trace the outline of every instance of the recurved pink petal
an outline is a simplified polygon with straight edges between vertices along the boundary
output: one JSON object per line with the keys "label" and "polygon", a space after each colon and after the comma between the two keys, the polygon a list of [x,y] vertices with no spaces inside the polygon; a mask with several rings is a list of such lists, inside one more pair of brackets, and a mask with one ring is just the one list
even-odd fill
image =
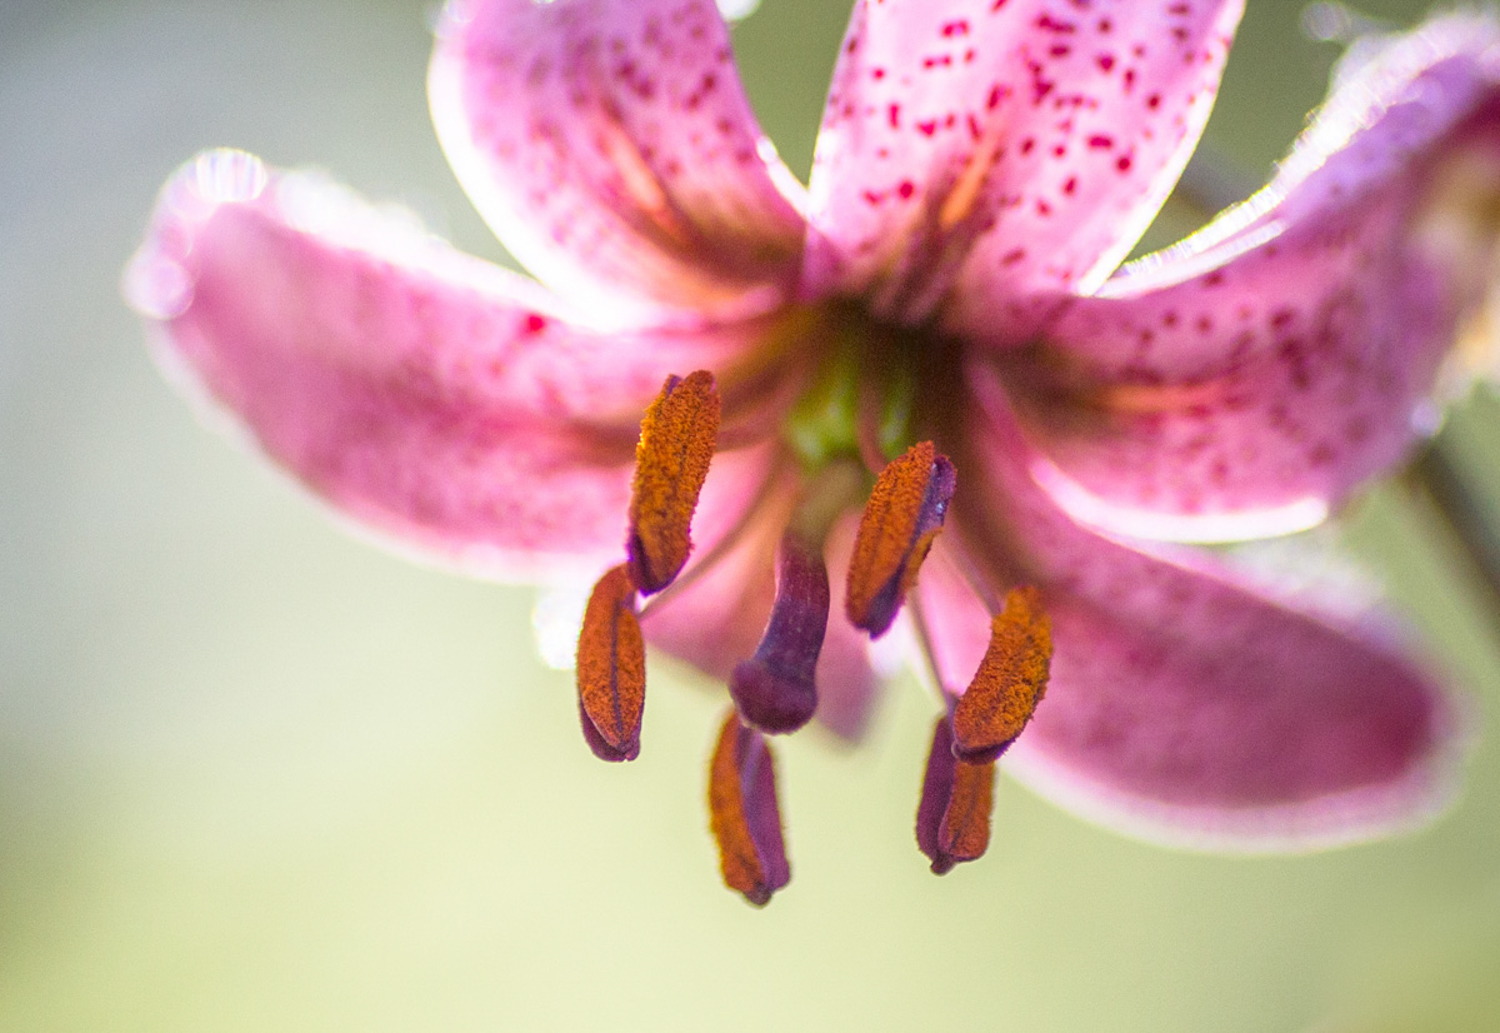
{"label": "recurved pink petal", "polygon": [[442,18],[428,85],[438,135],[463,185],[506,246],[555,291],[625,319],[651,303],[690,308],[753,305],[777,296],[794,271],[803,236],[797,186],[754,121],[735,69],[726,28],[712,0],[451,0]]}
{"label": "recurved pink petal", "polygon": [[[1144,837],[1215,849],[1282,850],[1332,845],[1409,827],[1432,815],[1452,791],[1459,709],[1430,675],[1404,658],[1384,631],[1290,608],[1248,589],[1205,557],[1184,551],[1148,554],[1075,525],[1028,479],[1021,442],[1002,404],[991,398],[987,444],[959,461],[969,486],[987,479],[990,493],[959,496],[954,517],[978,562],[995,581],[1039,584],[1055,647],[1048,690],[1030,726],[1007,756],[1009,769],[1047,795],[1093,819]],[[961,690],[987,645],[988,615],[939,542],[919,587],[945,682]]]}
{"label": "recurved pink petal", "polygon": [[1123,0],[1086,4],[1039,0],[859,0],[837,67],[811,176],[809,215],[813,234],[807,273],[812,291],[871,291],[885,316],[920,321],[947,298],[944,322],[952,330],[1023,341],[1056,298],[1093,288],[1125,257],[1170,191],[1208,118],[1241,0]]}
{"label": "recurved pink petal", "polygon": [[[127,272],[126,293],[156,325],[159,356],[188,389],[216,405],[270,457],[349,517],[383,536],[476,570],[527,578],[565,567],[598,570],[624,549],[634,443],[641,413],[669,371],[722,367],[744,350],[755,328],[607,335],[571,326],[555,303],[529,281],[464,255],[312,175],[273,173],[249,154],[209,152],[180,171],[165,187],[148,238]],[[736,520],[764,477],[769,457],[763,448],[721,455],[699,506],[705,542]]]}
{"label": "recurved pink petal", "polygon": [[1482,291],[1497,227],[1493,214],[1500,178],[1500,32],[1490,18],[1454,17],[1436,22],[1388,47],[1345,79],[1266,191],[1175,248],[1128,266],[1095,297],[1078,300],[1025,357],[1014,357],[1013,393],[1029,436],[1055,466],[1039,469],[1043,482],[1080,518],[1137,536],[1212,540],[1273,534],[1312,525],[1370,475],[1392,467],[1432,423],[1428,399],[1439,362],[1460,335],[1460,319]]}

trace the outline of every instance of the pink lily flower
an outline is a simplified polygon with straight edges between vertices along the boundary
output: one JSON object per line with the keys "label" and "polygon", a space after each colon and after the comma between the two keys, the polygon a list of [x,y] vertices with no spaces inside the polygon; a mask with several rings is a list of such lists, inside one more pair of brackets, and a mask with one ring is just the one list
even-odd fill
{"label": "pink lily flower", "polygon": [[724,724],[712,766],[711,807],[728,883],[761,904],[789,877],[766,732],[789,731],[810,718],[857,739],[877,691],[870,641],[892,626],[943,693],[918,819],[918,840],[938,872],[984,852],[994,758],[1036,790],[1103,824],[1169,843],[1247,851],[1309,848],[1382,835],[1426,820],[1452,790],[1460,706],[1383,628],[1296,607],[1252,587],[1205,553],[1139,539],[1218,540],[1277,534],[1314,525],[1361,484],[1399,463],[1419,437],[1438,366],[1482,288],[1471,261],[1500,153],[1500,30],[1489,17],[1449,16],[1387,43],[1345,77],[1268,188],[1174,248],[1118,268],[1171,190],[1208,118],[1241,0],[857,0],[805,191],[754,123],[714,0],[454,0],[443,15],[428,83],[438,135],[475,204],[536,281],[469,257],[312,175],[274,171],[241,152],[205,153],[170,180],[126,282],[172,371],[339,513],[388,542],[479,575],[544,582],[600,579],[581,635],[580,704],[589,745],[609,760],[635,756],[644,701],[644,641],[730,683],[739,712]]}

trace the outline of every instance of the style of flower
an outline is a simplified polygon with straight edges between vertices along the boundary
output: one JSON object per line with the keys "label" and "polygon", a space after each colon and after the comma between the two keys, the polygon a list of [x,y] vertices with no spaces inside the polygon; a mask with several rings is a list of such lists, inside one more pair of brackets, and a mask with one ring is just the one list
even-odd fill
{"label": "style of flower", "polygon": [[792,731],[815,716],[841,736],[858,738],[877,690],[869,643],[892,626],[942,692],[918,814],[917,841],[939,873],[985,851],[995,759],[1044,794],[1104,824],[1167,842],[1247,851],[1301,848],[1378,836],[1430,816],[1452,783],[1458,708],[1382,629],[1275,600],[1201,552],[1139,538],[1217,541],[1307,528],[1414,445],[1440,361],[1481,295],[1500,157],[1500,31],[1487,16],[1450,16],[1364,51],[1267,188],[1176,247],[1118,268],[1177,180],[1207,118],[1242,5],[1235,0],[858,0],[835,73],[808,189],[794,181],[754,122],[713,0],[454,0],[442,17],[428,85],[440,140],[482,214],[543,285],[468,257],[308,174],[275,172],[240,151],[203,154],[170,180],[126,286],[182,381],[230,413],[271,458],[364,528],[474,573],[543,582],[598,578],[580,634],[578,678],[584,737],[602,758],[627,761],[639,752],[647,641],[728,683],[734,700],[710,764],[710,806],[727,884],[762,904],[789,879],[768,734]]}

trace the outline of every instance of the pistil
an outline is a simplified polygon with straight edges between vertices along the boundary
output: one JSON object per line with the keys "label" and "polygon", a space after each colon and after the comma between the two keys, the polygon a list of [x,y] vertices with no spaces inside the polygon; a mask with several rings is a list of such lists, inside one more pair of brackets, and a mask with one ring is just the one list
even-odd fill
{"label": "pistil", "polygon": [[788,733],[800,728],[813,718],[818,698],[813,677],[826,630],[830,604],[830,588],[820,540],[813,540],[793,526],[784,533],[778,552],[776,590],[770,618],[754,655],[736,666],[729,681],[730,692],[743,719],[766,733]]}

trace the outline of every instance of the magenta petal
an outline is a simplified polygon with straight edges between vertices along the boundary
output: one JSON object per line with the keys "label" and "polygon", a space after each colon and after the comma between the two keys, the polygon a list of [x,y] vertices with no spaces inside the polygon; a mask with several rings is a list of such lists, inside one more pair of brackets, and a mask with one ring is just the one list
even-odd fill
{"label": "magenta petal", "polygon": [[850,557],[859,519],[857,514],[850,514],[836,524],[830,535],[825,551],[831,594],[836,606],[830,616],[815,675],[818,699],[817,721],[845,741],[856,742],[864,737],[879,695],[880,681],[872,665],[870,639],[848,621],[837,602],[845,597]]}
{"label": "magenta petal", "polygon": [[[1009,563],[1014,576],[1040,584],[1055,643],[1049,687],[1033,721],[1007,757],[1007,768],[1058,802],[1100,822],[1148,838],[1217,849],[1272,850],[1306,848],[1356,840],[1411,826],[1432,815],[1452,791],[1459,709],[1429,674],[1412,665],[1381,631],[1282,606],[1235,583],[1230,574],[1194,553],[1148,554],[1083,529],[1059,512],[1025,475],[1021,444],[1002,409],[992,403],[989,449],[964,466],[968,485],[987,475],[1001,505],[983,513],[961,510],[955,515],[973,542],[1012,543],[1012,556],[997,563],[998,544],[978,555],[998,576]],[[985,649],[989,616],[947,558],[940,540],[919,586],[945,681],[961,687]]]}
{"label": "magenta petal", "polygon": [[1024,340],[1046,299],[1097,285],[1129,251],[1170,191],[1207,119],[1241,5],[1238,0],[1063,5],[1044,0],[980,3],[961,0],[858,2],[832,86],[812,176],[808,216],[816,234],[808,272],[813,290],[872,291],[884,315],[918,321],[951,291],[953,304],[943,318],[952,330]]}
{"label": "magenta petal", "polygon": [[429,80],[434,122],[452,165],[481,212],[512,253],[559,293],[595,307],[623,306],[622,315],[648,301],[693,308],[737,304],[758,291],[774,297],[792,273],[803,233],[802,218],[788,195],[799,190],[756,124],[734,68],[727,30],[712,0],[453,0],[443,15]]}
{"label": "magenta petal", "polygon": [[[689,332],[606,336],[570,326],[535,284],[453,250],[313,176],[270,173],[253,156],[213,151],[185,167],[165,188],[148,239],[127,273],[127,292],[144,314],[157,321],[159,354],[190,390],[222,407],[269,456],[346,514],[383,536],[479,571],[519,577],[604,565],[623,548],[636,423],[667,371],[718,363],[744,349],[749,326],[715,335]],[[706,489],[705,521],[721,525],[736,518],[764,473],[764,453],[725,456],[719,490]]]}
{"label": "magenta petal", "polygon": [[[826,729],[850,743],[862,741],[869,727],[872,714],[879,695],[880,681],[871,664],[869,639],[854,628],[836,609],[831,615],[815,676],[818,695],[817,719]],[[838,577],[831,569],[831,577]]]}
{"label": "magenta petal", "polygon": [[1482,288],[1474,255],[1453,232],[1475,213],[1444,209],[1455,204],[1494,204],[1500,172],[1500,69],[1493,50],[1500,33],[1489,19],[1459,18],[1440,21],[1390,47],[1343,84],[1287,161],[1281,176],[1257,198],[1163,256],[1128,267],[1095,298],[1080,299],[1054,327],[1012,387],[1030,438],[1056,467],[1039,475],[1074,515],[1107,528],[1146,537],[1220,539],[1277,533],[1311,525],[1368,477],[1393,466],[1432,422],[1427,401],[1440,360],[1460,334],[1460,318]]}

